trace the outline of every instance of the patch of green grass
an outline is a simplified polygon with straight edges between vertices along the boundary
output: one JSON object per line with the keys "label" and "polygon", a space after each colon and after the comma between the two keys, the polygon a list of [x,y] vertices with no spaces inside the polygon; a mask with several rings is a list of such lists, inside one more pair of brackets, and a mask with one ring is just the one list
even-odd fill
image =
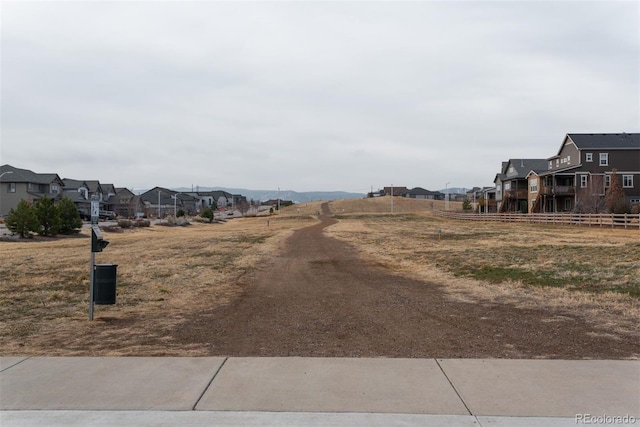
{"label": "patch of green grass", "polygon": [[472,269],[465,271],[460,271],[453,273],[459,276],[465,276],[472,277],[478,280],[486,281],[492,283],[502,283],[510,280],[515,281],[519,281],[528,286],[551,287],[561,287],[567,285],[566,281],[558,277],[551,272],[547,271],[533,271],[509,267],[504,267],[483,265],[476,269]]}

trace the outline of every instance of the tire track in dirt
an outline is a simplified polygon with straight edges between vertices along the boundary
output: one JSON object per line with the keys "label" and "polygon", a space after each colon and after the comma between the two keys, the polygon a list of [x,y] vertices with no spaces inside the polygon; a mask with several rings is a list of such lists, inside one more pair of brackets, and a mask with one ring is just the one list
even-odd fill
{"label": "tire track in dirt", "polygon": [[323,234],[323,229],[337,221],[330,217],[328,204],[324,204],[320,223],[294,232],[287,240],[285,250],[273,258],[269,265],[260,266],[242,278],[243,293],[228,305],[196,315],[175,332],[174,339],[181,343],[207,345],[210,355],[253,356],[499,358],[551,358],[574,359],[590,358],[613,359],[636,357],[640,354],[640,344],[621,337],[601,335],[581,319],[565,317],[563,322],[545,322],[555,314],[547,310],[520,309],[507,304],[452,301],[441,286],[395,276],[378,266],[369,264],[349,245]]}

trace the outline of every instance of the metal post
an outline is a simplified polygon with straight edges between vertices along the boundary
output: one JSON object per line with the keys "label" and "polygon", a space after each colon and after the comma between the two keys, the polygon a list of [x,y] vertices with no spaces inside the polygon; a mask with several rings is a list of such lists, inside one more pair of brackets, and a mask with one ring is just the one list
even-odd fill
{"label": "metal post", "polygon": [[393,198],[393,184],[391,184],[391,211],[392,215],[394,211]]}
{"label": "metal post", "polygon": [[[89,304],[89,320],[92,321],[93,319],[94,305],[94,282],[95,258],[95,254],[91,246],[90,269],[90,277]],[[99,201],[97,195],[93,194],[91,198],[91,222],[92,228],[98,224],[99,216]]]}
{"label": "metal post", "polygon": [[90,260],[90,280],[89,303],[89,320],[91,321],[93,320],[94,304],[94,282],[95,258],[95,254],[92,250]]}
{"label": "metal post", "polygon": [[161,202],[160,195],[161,197],[161,192],[162,191],[158,190],[158,219],[162,218],[161,217],[160,206]]}

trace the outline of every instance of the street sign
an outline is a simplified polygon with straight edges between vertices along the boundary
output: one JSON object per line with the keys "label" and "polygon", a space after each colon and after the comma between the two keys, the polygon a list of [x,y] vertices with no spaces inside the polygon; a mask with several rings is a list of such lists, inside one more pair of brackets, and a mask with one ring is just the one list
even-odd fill
{"label": "street sign", "polygon": [[99,200],[94,196],[91,201],[91,223],[94,224],[98,224],[99,214]]}

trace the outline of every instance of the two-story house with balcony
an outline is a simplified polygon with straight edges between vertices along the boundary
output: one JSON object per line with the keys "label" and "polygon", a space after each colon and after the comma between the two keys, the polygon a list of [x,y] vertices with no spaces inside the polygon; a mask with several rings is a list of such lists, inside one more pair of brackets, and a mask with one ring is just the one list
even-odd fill
{"label": "two-story house with balcony", "polygon": [[[579,211],[596,213],[604,210],[604,196],[611,182],[612,170],[616,169],[626,197],[629,204],[640,203],[640,134],[613,133],[609,134],[567,134],[557,154],[547,159],[546,171],[538,173],[539,189],[533,212],[550,212]],[[535,179],[532,173],[529,179]]]}
{"label": "two-story house with balcony", "polygon": [[64,184],[62,179],[56,173],[36,173],[30,170],[16,168],[10,165],[2,165],[0,168],[0,216],[6,216],[11,209],[15,209],[21,200],[25,200],[32,202],[45,196],[58,201],[62,196]]}
{"label": "two-story house with balcony", "polygon": [[498,212],[503,213],[513,212],[524,213],[528,213],[530,200],[529,193],[529,180],[528,176],[531,171],[540,171],[545,169],[547,163],[545,159],[511,159],[503,163],[501,174],[496,175],[496,200],[498,197],[498,185],[500,188],[500,197],[499,201]]}

